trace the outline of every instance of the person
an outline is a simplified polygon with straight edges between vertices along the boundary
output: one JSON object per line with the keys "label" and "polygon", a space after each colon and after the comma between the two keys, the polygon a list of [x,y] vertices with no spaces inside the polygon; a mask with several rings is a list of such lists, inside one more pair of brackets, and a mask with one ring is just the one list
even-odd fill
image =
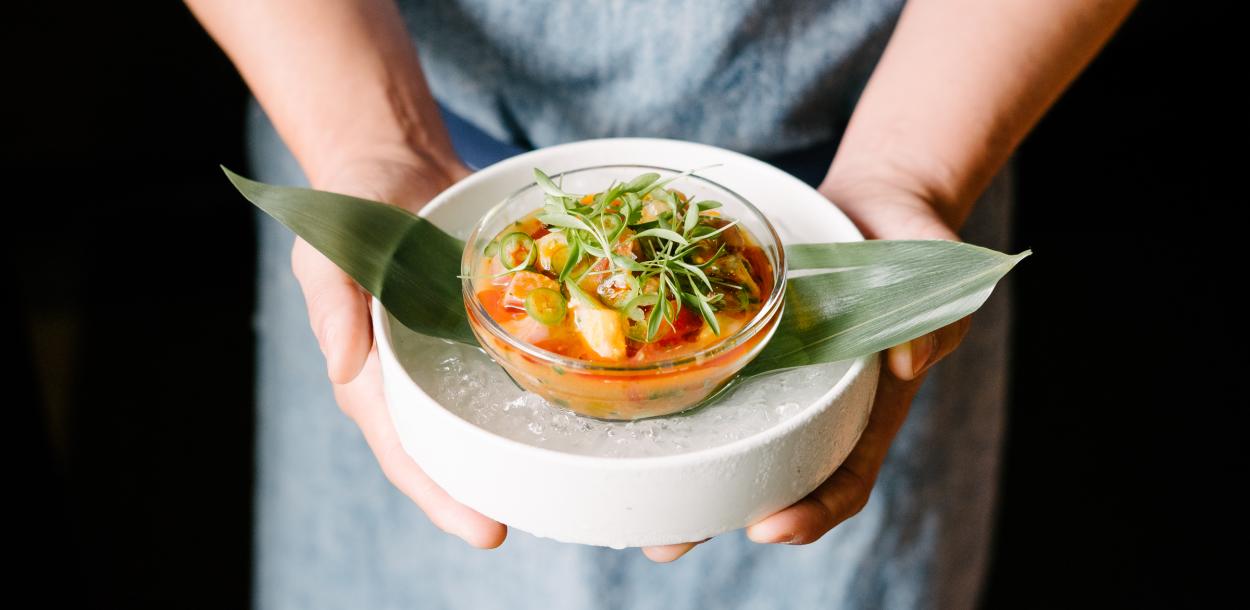
{"label": "person", "polygon": [[[449,0],[395,4],[387,0],[187,0],[192,11],[235,63],[260,104],[249,129],[254,171],[267,182],[298,182],[416,209],[476,167],[523,149],[586,138],[625,135],[692,139],[753,154],[808,176],[870,239],[956,238],[959,229],[972,241],[1005,250],[1010,218],[1012,151],[1127,15],[1133,0],[802,0],[780,4],[763,0],[579,3]],[[326,258],[267,219],[260,223],[258,334],[258,457],[255,599],[258,607],[666,607],[972,607],[986,569],[1003,425],[1009,293],[1001,288],[977,316],[888,350],[870,423],[848,460],[811,495],[739,532],[717,536],[681,562],[660,566],[690,551],[700,540],[631,553],[556,543],[517,533],[495,553],[477,552],[502,545],[507,529],[449,497],[402,451],[382,398],[365,293]],[[327,407],[333,399],[358,429]]]}

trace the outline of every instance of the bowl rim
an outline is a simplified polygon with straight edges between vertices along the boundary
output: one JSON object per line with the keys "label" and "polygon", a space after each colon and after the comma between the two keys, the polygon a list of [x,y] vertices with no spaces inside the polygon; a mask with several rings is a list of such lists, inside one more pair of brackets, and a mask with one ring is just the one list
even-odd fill
{"label": "bowl rim", "polygon": [[[569,357],[546,350],[512,336],[487,312],[475,294],[472,270],[480,257],[474,245],[484,227],[518,196],[540,186],[534,181],[521,187],[493,206],[477,221],[466,241],[461,260],[462,297],[472,326],[481,327],[506,345],[546,364],[556,365],[577,373],[622,373],[667,372],[701,364],[733,350],[752,339],[782,312],[787,283],[788,265],[784,245],[775,227],[764,213],[739,193],[705,177],[692,173],[682,176],[685,171],[653,165],[620,163],[579,167],[552,174],[553,179],[572,174],[621,168],[667,172],[679,177],[701,181],[733,197],[764,224],[770,244],[760,244],[766,252],[771,245],[776,253],[773,268],[773,289],[767,300],[749,321],[733,334],[696,351],[665,359],[636,364],[609,364]],[[477,317],[477,325],[471,322]]]}
{"label": "bowl rim", "polygon": [[[436,408],[426,410],[463,434],[477,438],[503,451],[527,453],[537,459],[563,463],[570,467],[578,467],[644,471],[660,466],[677,468],[716,460],[743,453],[745,448],[770,443],[794,433],[832,405],[847,388],[864,374],[870,362],[879,358],[878,353],[855,358],[843,376],[823,394],[797,414],[757,433],[719,445],[678,454],[657,456],[619,457],[580,454],[529,444],[494,433],[459,416],[430,396],[399,361],[393,347],[391,316],[375,296],[371,301],[371,313],[376,329],[381,330],[375,337],[379,343],[379,355],[403,373],[403,381]],[[676,146],[714,151],[718,155],[769,171],[775,179],[796,182],[807,188],[799,179],[767,163],[734,151],[700,143],[659,138],[606,138],[568,143],[529,151],[501,161],[470,175],[438,195],[417,213],[424,218],[448,201],[499,173],[530,162],[530,158],[583,147],[630,143]],[[847,241],[863,240],[863,234],[848,219],[847,224],[854,238]],[[834,204],[833,211],[845,219],[845,214]]]}

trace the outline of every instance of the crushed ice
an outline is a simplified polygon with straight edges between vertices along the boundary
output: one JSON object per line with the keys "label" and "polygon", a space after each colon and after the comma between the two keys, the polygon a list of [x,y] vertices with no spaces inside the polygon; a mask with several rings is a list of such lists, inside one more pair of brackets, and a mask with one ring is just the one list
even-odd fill
{"label": "crushed ice", "polygon": [[831,388],[849,368],[849,361],[795,369],[744,382],[714,404],[679,415],[628,422],[612,422],[583,417],[564,409],[552,406],[538,396],[519,389],[506,373],[478,349],[418,335],[395,323],[392,334],[400,361],[425,392],[459,417],[493,433],[523,443],[569,453],[607,457],[647,457],[679,454],[718,446],[756,434],[793,417]]}

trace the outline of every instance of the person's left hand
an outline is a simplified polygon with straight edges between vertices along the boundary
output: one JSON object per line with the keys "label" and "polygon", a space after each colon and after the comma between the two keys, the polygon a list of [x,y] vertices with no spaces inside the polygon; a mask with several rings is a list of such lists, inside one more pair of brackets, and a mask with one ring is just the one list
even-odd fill
{"label": "person's left hand", "polygon": [[[823,484],[798,502],[749,526],[746,531],[748,537],[758,543],[807,544],[819,539],[834,527],[858,513],[866,504],[890,445],[906,417],[911,402],[924,380],[927,370],[957,347],[970,327],[970,316],[950,325],[888,350],[868,423],[858,442],[846,459]],[[821,192],[834,201],[856,224],[868,239],[942,239],[958,241],[958,237],[938,215],[928,201],[907,190],[889,187],[857,189],[853,192],[822,187]],[[704,541],[643,548],[643,553],[655,562],[671,562]]]}

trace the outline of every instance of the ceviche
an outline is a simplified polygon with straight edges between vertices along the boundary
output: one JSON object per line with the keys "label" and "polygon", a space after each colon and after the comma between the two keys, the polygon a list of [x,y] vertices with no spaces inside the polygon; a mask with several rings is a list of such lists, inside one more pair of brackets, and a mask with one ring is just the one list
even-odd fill
{"label": "ceviche", "polygon": [[[482,246],[471,277],[473,296],[487,315],[512,338],[549,353],[597,366],[591,384],[611,383],[610,371],[624,371],[702,354],[749,325],[776,288],[771,259],[740,222],[724,213],[722,202],[694,197],[671,185],[685,173],[662,181],[655,171],[605,185],[601,191],[587,194],[569,193],[540,170],[535,170],[536,185],[542,192],[541,205],[514,219]],[[547,379],[553,375],[539,370],[528,375],[551,401],[602,417],[634,417],[671,411],[678,402],[693,403],[692,394],[707,394],[728,375],[715,363],[691,363],[707,370],[673,381],[660,378],[688,371],[688,367],[649,371],[649,380],[632,379],[638,385],[596,402],[577,392],[575,379]],[[721,364],[738,369],[744,353],[728,354]],[[567,374],[565,367],[552,366],[555,377]],[[504,363],[522,386],[529,385]]]}
{"label": "ceviche", "polygon": [[720,215],[721,202],[694,199],[660,182],[658,173],[646,173],[631,181],[573,199],[539,171],[539,183],[546,192],[547,204],[508,226],[487,245],[477,277],[477,296],[493,319],[513,336],[545,350],[573,358],[612,363],[647,363],[695,352],[742,328],[757,312],[773,288],[768,259],[752,237],[733,219]]}

